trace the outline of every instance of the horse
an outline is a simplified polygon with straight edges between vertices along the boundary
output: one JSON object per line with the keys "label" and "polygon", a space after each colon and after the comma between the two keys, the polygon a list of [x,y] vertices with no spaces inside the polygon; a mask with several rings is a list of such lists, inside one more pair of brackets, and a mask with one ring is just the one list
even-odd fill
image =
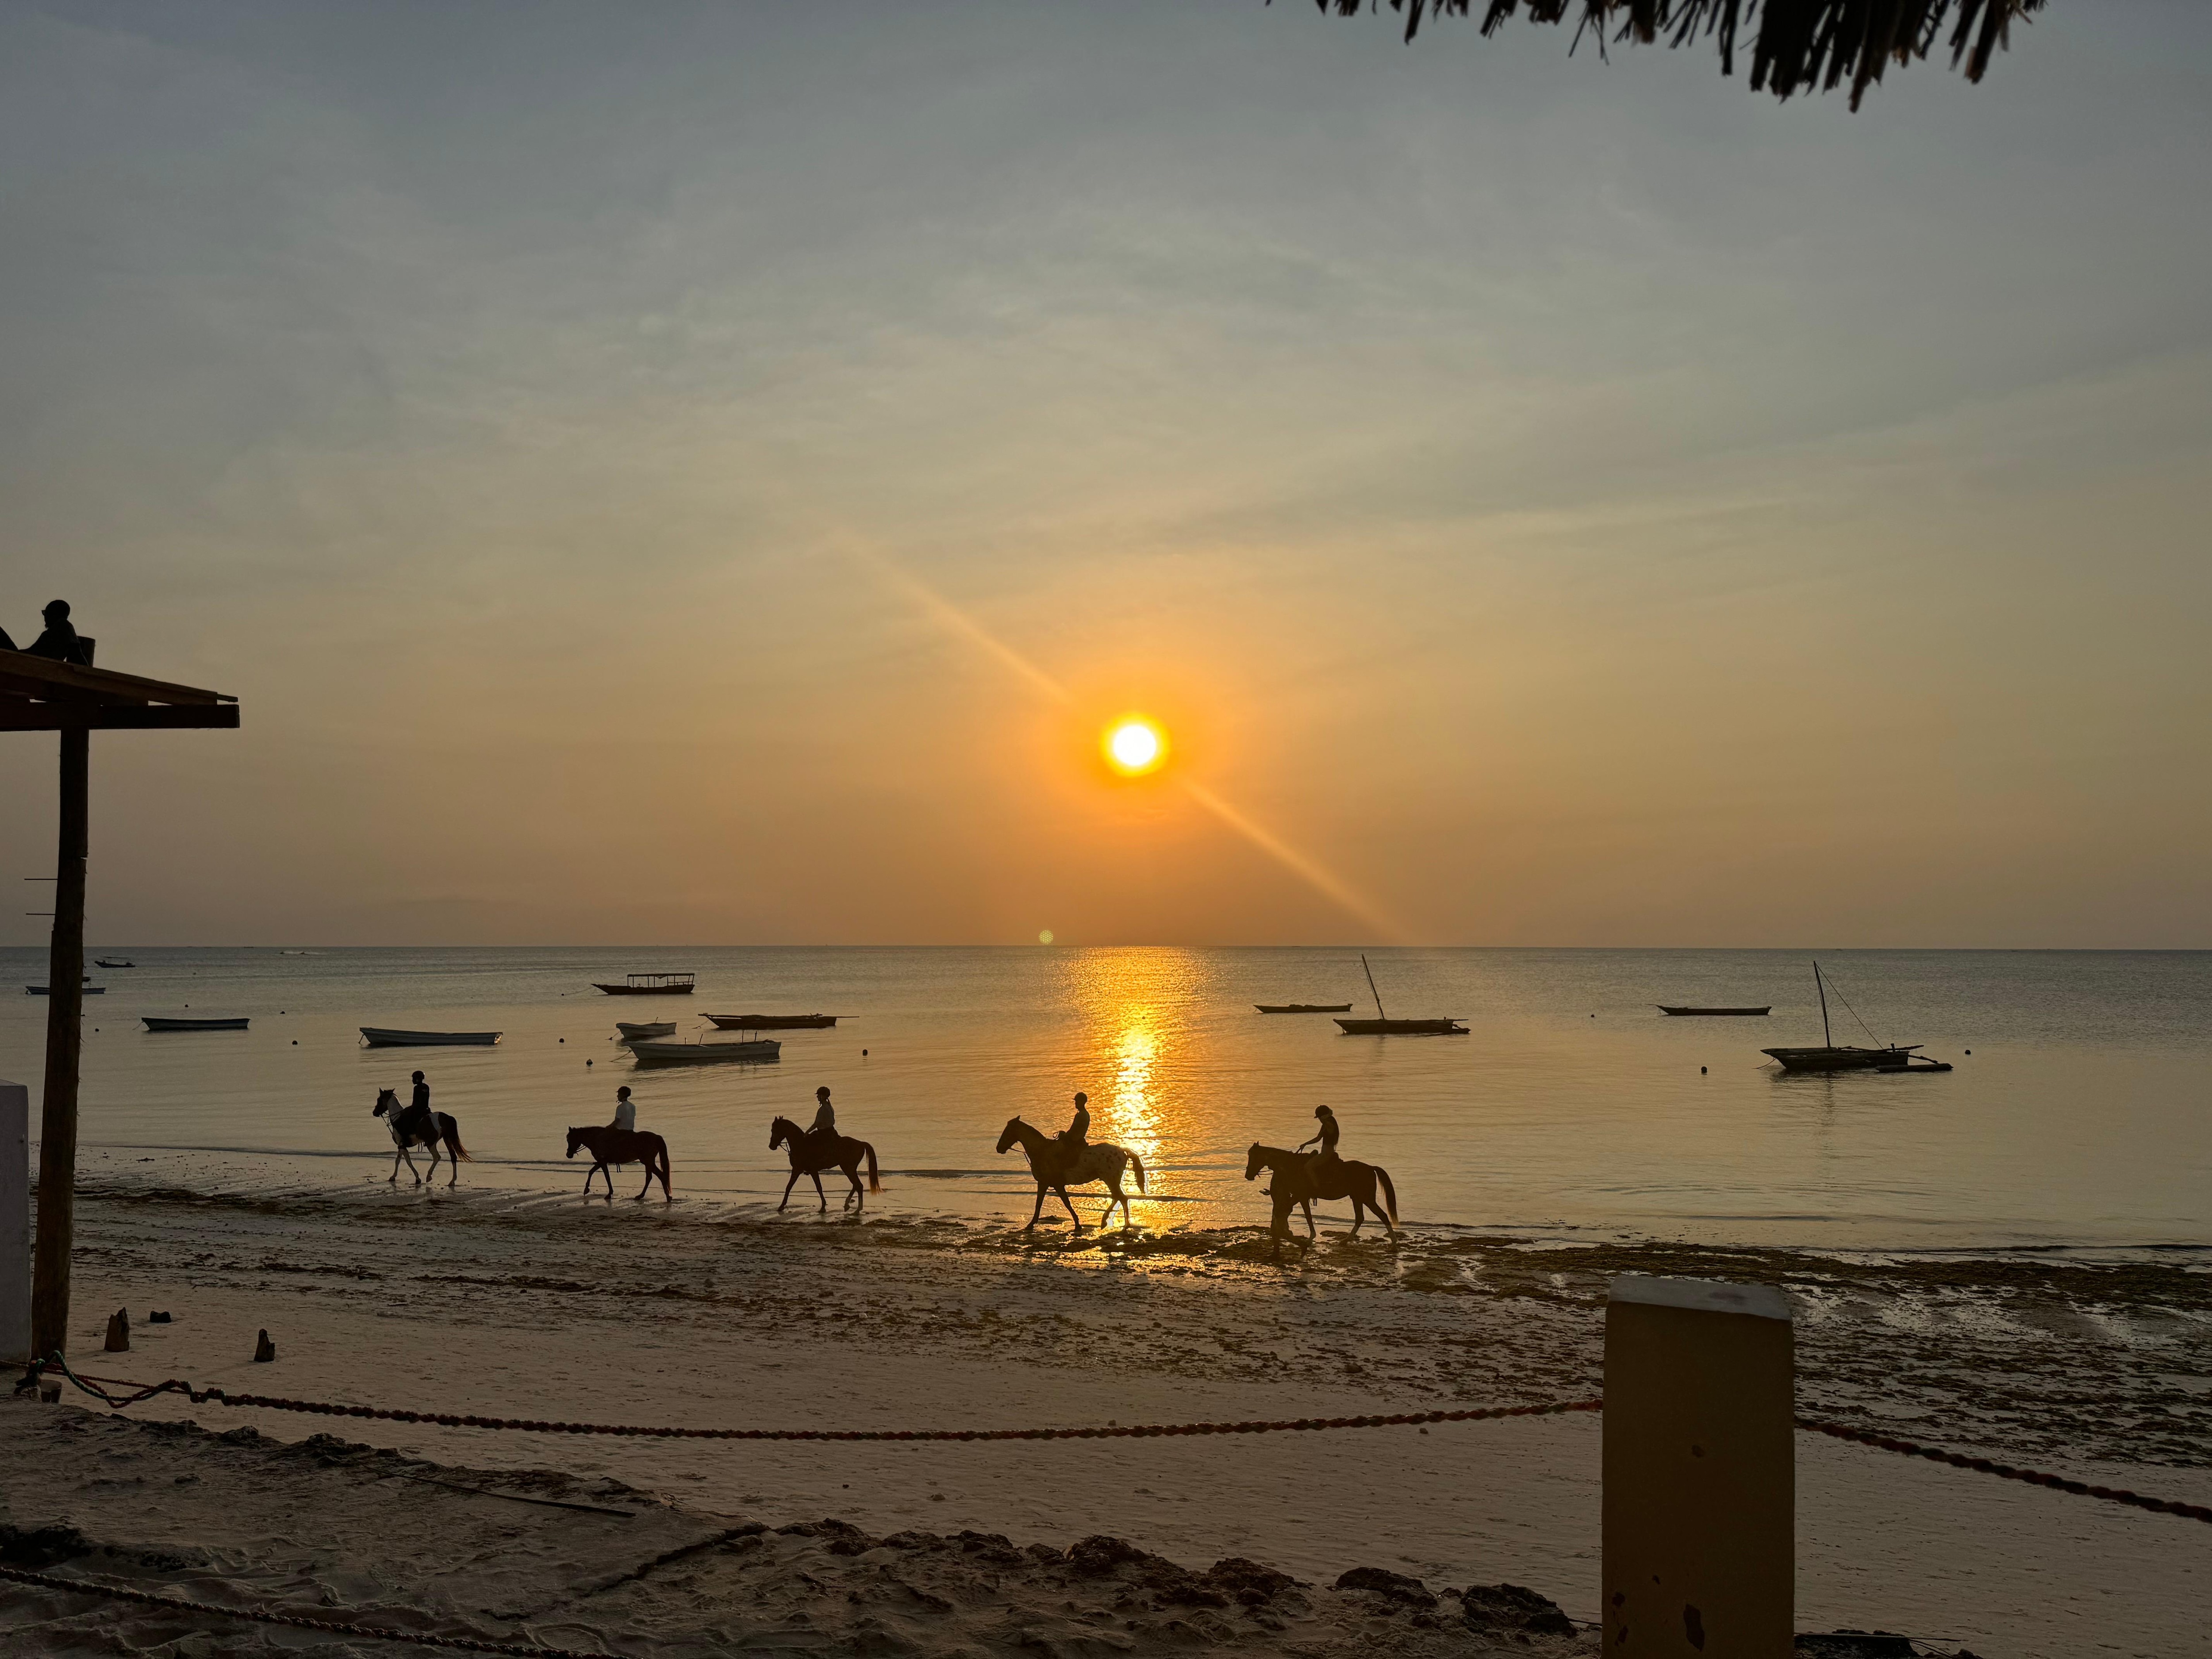
{"label": "horse", "polygon": [[459,1161],[473,1159],[459,1141],[456,1120],[447,1113],[433,1112],[427,1121],[417,1120],[403,1130],[402,1121],[409,1109],[402,1107],[396,1091],[388,1088],[380,1090],[372,1115],[385,1118],[395,1146],[394,1166],[387,1184],[395,1184],[400,1162],[404,1158],[416,1186],[424,1184],[412,1161],[410,1146],[421,1146],[428,1149],[432,1180],[440,1160],[439,1146],[441,1138],[450,1154],[449,1187],[457,1183]]}
{"label": "horse", "polygon": [[1311,1207],[1313,1200],[1351,1198],[1356,1216],[1352,1231],[1356,1236],[1370,1209],[1395,1238],[1398,1217],[1394,1183],[1382,1166],[1340,1158],[1324,1173],[1320,1156],[1254,1143],[1249,1150],[1245,1180],[1254,1180],[1263,1167],[1273,1172],[1272,1231],[1279,1256],[1282,1240],[1291,1236],[1287,1220],[1292,1206],[1303,1206],[1310,1237],[1317,1237]]}
{"label": "horse", "polygon": [[787,1117],[775,1117],[769,1147],[772,1152],[788,1143],[791,1171],[778,1212],[787,1206],[790,1192],[801,1174],[812,1177],[823,1212],[826,1212],[826,1199],[819,1171],[833,1167],[841,1168],[852,1185],[842,1202],[865,1201],[857,1170],[864,1158],[868,1170],[867,1193],[881,1194],[875,1148],[869,1143],[842,1135],[815,1136]]}
{"label": "horse", "polygon": [[665,1142],[660,1135],[648,1132],[625,1131],[602,1125],[568,1127],[566,1156],[573,1159],[580,1147],[592,1151],[595,1162],[587,1174],[585,1191],[587,1195],[594,1176],[605,1173],[610,1200],[612,1196],[611,1166],[641,1162],[646,1167],[646,1180],[636,1199],[643,1200],[657,1175],[663,1187],[665,1200],[671,1200],[669,1184],[670,1164]]}
{"label": "horse", "polygon": [[1085,1229],[1066,1193],[1067,1185],[1103,1182],[1111,1196],[1098,1224],[1103,1228],[1117,1202],[1123,1210],[1125,1228],[1131,1224],[1129,1201],[1120,1183],[1125,1169],[1133,1165],[1139,1192],[1146,1191],[1146,1175],[1138,1154],[1106,1142],[1087,1143],[1080,1157],[1070,1163],[1063,1146],[1017,1115],[1009,1120],[995,1147],[1001,1155],[1018,1141],[1027,1156],[1038,1191],[1031,1220],[1022,1231],[1030,1231],[1037,1224],[1047,1191],[1057,1192],[1079,1235]]}

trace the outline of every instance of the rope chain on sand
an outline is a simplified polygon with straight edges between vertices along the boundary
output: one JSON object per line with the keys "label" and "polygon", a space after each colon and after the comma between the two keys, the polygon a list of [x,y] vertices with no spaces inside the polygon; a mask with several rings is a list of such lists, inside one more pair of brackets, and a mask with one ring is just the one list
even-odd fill
{"label": "rope chain on sand", "polygon": [[2212,1507],[2142,1495],[2131,1491],[2086,1483],[2048,1473],[2021,1468],[1982,1457],[1961,1454],[1860,1429],[1801,1417],[1796,1420],[1800,1430],[1824,1434],[1844,1441],[1945,1464],[1948,1466],[2148,1510],[2212,1523]]}
{"label": "rope chain on sand", "polygon": [[[377,1420],[542,1433],[740,1441],[959,1443],[1229,1435],[1407,1426],[1601,1412],[1601,1398],[1532,1405],[1315,1419],[1004,1430],[854,1431],[731,1429],[623,1425],[420,1412],[227,1393],[220,1389],[198,1389],[179,1378],[151,1384],[78,1376],[59,1354],[33,1364],[16,1389],[29,1388],[45,1369],[55,1369],[79,1389],[117,1410],[167,1393],[184,1393],[191,1401]],[[2212,1524],[2212,1507],[2136,1493],[1954,1452],[1838,1424],[1800,1416],[1796,1424],[1801,1430],[1991,1476]],[[132,1391],[115,1395],[103,1383]]]}
{"label": "rope chain on sand", "polygon": [[165,1596],[126,1587],[72,1578],[0,1564],[0,1578],[54,1590],[104,1597],[168,1610],[298,1628],[345,1636],[532,1659],[611,1659],[606,1650],[590,1651],[482,1638],[400,1631],[308,1616],[230,1607],[178,1597]]}

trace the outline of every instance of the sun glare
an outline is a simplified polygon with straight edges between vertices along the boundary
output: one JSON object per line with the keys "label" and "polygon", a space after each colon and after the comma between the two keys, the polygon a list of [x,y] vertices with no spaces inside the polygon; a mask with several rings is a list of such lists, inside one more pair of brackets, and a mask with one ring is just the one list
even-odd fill
{"label": "sun glare", "polygon": [[1157,769],[1165,758],[1167,746],[1164,736],[1158,726],[1147,720],[1132,717],[1116,722],[1106,732],[1103,746],[1107,759],[1115,769],[1125,776],[1137,776]]}

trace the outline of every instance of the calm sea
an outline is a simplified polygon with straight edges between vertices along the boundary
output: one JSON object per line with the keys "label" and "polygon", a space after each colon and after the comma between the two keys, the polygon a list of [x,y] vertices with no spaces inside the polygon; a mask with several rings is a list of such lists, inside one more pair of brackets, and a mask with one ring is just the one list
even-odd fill
{"label": "calm sea", "polygon": [[[95,1147],[220,1149],[342,1181],[382,1178],[391,1152],[372,1103],[422,1067],[477,1158],[465,1181],[555,1188],[581,1180],[561,1158],[565,1125],[606,1121],[617,1084],[633,1085],[645,1126],[670,1139],[678,1194],[773,1202],[788,1168],[766,1145],[774,1115],[808,1118],[817,1083],[834,1087],[842,1127],[875,1144],[889,1178],[884,1208],[1025,1219],[1031,1188],[993,1143],[1012,1114],[1058,1128],[1078,1088],[1091,1096],[1094,1136],[1136,1150],[1152,1175],[1137,1218],[1153,1228],[1264,1220],[1264,1202],[1241,1178],[1246,1145],[1302,1141],[1322,1101],[1344,1122],[1344,1152],[1388,1168],[1408,1221],[1484,1229],[1868,1249],[2212,1248],[2212,953],[1822,951],[1822,964],[1872,1031],[1956,1064],[1945,1076],[1783,1078],[1758,1050],[1820,1037],[1808,952],[1407,949],[1369,953],[1392,1013],[1464,1017],[1468,1037],[1347,1037],[1326,1018],[1259,1017],[1255,1001],[1366,1001],[1358,957],[1345,949],[134,949],[137,969],[95,971],[106,994],[88,1000],[82,1140]],[[639,1070],[611,1041],[615,1019],[677,1018],[688,1032],[709,1012],[835,1012],[834,1030],[788,1032],[775,1065]],[[0,994],[0,1076],[38,1083],[46,1000]],[[366,1049],[360,1024],[503,1030],[491,1049]],[[611,999],[591,982],[665,969],[696,971],[692,998]],[[246,1034],[149,1035],[139,1014],[250,1015]],[[1767,1019],[1668,1019],[1660,1002],[1774,1005]],[[43,951],[0,951],[9,985],[44,981]],[[1838,1042],[1864,1040],[1851,1014],[1835,1006]]]}

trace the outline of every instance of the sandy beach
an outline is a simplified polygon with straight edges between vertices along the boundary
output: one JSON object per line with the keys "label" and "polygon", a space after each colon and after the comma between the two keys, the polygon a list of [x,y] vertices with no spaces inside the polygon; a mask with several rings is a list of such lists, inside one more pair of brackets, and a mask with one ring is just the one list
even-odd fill
{"label": "sandy beach", "polygon": [[[1596,1394],[1604,1283],[1624,1271],[1779,1283],[1798,1307],[1801,1410],[2166,1497],[2212,1500],[2212,1276],[2177,1267],[1869,1259],[1671,1246],[1562,1246],[1413,1229],[1395,1243],[1329,1224],[1305,1264],[1276,1267],[1257,1229],[1069,1236],[929,1218],[770,1218],[757,1205],[582,1203],[573,1194],[412,1190],[271,1170],[266,1160],[90,1158],[79,1208],[78,1362],[100,1374],[388,1407],[638,1424],[805,1428],[985,1428],[1340,1414],[1571,1399]],[[0,1488],[10,1528],[74,1527],[98,1545],[180,1565],[130,1570],[202,1598],[495,1619],[531,1606],[536,1641],[598,1632],[615,1651],[769,1644],[804,1611],[813,1644],[854,1651],[1009,1651],[1031,1635],[1058,1650],[1350,1650],[1395,1630],[1394,1650],[1457,1652],[1515,1638],[1421,1597],[1473,1585],[1522,1584],[1581,1621],[1595,1616],[1598,1424],[1587,1417],[1200,1441],[892,1445],[662,1443],[344,1422],[345,1439],[456,1470],[454,1482],[541,1493],[614,1492],[653,1513],[603,1560],[567,1533],[576,1516],[414,1485],[404,1504],[369,1451],[285,1451],[331,1425],[294,1413],[184,1405],[169,1397],[95,1428],[81,1410],[17,1404],[5,1413],[9,1466],[43,1471]],[[2197,1641],[2208,1562],[2199,1527],[1804,1437],[1800,1449],[1800,1628],[1888,1630],[1986,1655],[2172,1654]],[[1190,1607],[1081,1577],[1066,1552],[1102,1534],[1198,1574],[1231,1557],[1304,1581],[1297,1607]],[[114,1609],[9,1592],[9,1627],[52,1652],[114,1652]],[[289,1520],[220,1496],[264,1468],[324,1485]],[[841,1532],[732,1534],[836,1521],[872,1538],[995,1534],[1011,1544],[840,1549]],[[1334,1583],[1360,1567],[1422,1581],[1387,1607]],[[449,1545],[416,1583],[412,1528],[489,1553],[477,1572]],[[856,1592],[855,1573],[912,1583],[924,1596],[889,1610]],[[98,1354],[106,1313],[131,1310],[133,1352]],[[695,1551],[667,1581],[633,1570],[672,1548]],[[250,1361],[261,1327],[278,1343],[275,1364]],[[143,1426],[192,1417],[210,1436]]]}

